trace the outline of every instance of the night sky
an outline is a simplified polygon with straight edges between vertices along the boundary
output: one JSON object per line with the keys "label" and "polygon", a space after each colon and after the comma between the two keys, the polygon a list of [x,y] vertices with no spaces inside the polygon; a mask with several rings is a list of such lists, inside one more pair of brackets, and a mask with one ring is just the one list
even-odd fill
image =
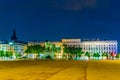
{"label": "night sky", "polygon": [[120,24],[120,0],[0,0],[0,40],[10,40],[11,34],[12,36],[13,29],[16,29],[16,32],[19,40],[25,41],[30,40],[28,41],[35,40],[41,40],[39,41],[48,40],[55,40],[53,41],[59,40],[62,38],[80,38],[84,39],[85,38],[89,39],[96,38],[105,39],[116,40],[120,41],[120,28],[119,30]]}

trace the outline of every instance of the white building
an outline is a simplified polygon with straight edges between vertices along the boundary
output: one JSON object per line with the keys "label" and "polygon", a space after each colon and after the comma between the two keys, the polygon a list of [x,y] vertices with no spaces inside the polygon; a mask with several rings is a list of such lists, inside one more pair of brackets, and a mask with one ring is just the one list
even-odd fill
{"label": "white building", "polygon": [[67,46],[72,46],[81,47],[83,51],[84,52],[97,53],[101,53],[99,54],[104,53],[113,53],[111,52],[117,53],[117,46],[118,48],[117,43],[118,45],[117,41],[113,40],[109,40],[101,41],[97,40],[91,41],[81,41],[81,39],[62,39],[62,43],[65,44],[69,45]]}
{"label": "white building", "polygon": [[8,51],[12,51],[11,50],[10,46],[7,41],[0,41],[0,51],[4,51],[4,52]]}

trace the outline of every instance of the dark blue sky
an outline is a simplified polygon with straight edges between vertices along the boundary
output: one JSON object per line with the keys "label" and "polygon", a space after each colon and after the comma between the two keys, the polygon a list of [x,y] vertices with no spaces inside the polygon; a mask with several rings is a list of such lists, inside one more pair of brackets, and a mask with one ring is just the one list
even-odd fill
{"label": "dark blue sky", "polygon": [[31,40],[59,40],[62,38],[91,38],[109,39],[114,40],[120,40],[120,28],[119,30],[120,24],[120,1],[118,0],[0,0],[0,40],[10,40],[10,35],[11,37],[14,28],[16,29],[17,35],[19,39],[24,41]]}

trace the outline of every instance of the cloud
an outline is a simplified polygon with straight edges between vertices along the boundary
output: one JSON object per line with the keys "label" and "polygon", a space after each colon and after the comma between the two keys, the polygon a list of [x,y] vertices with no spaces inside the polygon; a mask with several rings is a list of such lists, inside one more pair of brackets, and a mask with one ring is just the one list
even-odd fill
{"label": "cloud", "polygon": [[97,2],[95,1],[97,0],[53,0],[53,3],[54,7],[63,9],[68,10],[81,10],[88,7],[90,8],[94,8],[95,7]]}

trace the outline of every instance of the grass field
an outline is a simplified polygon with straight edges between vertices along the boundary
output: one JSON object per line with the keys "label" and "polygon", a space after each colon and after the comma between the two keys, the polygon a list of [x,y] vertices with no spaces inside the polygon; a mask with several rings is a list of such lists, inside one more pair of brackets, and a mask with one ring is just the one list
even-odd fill
{"label": "grass field", "polygon": [[51,60],[26,60],[24,61],[1,61],[0,64],[0,80],[120,80],[120,61],[118,60],[110,60],[88,61],[75,61],[55,60],[57,61]]}

